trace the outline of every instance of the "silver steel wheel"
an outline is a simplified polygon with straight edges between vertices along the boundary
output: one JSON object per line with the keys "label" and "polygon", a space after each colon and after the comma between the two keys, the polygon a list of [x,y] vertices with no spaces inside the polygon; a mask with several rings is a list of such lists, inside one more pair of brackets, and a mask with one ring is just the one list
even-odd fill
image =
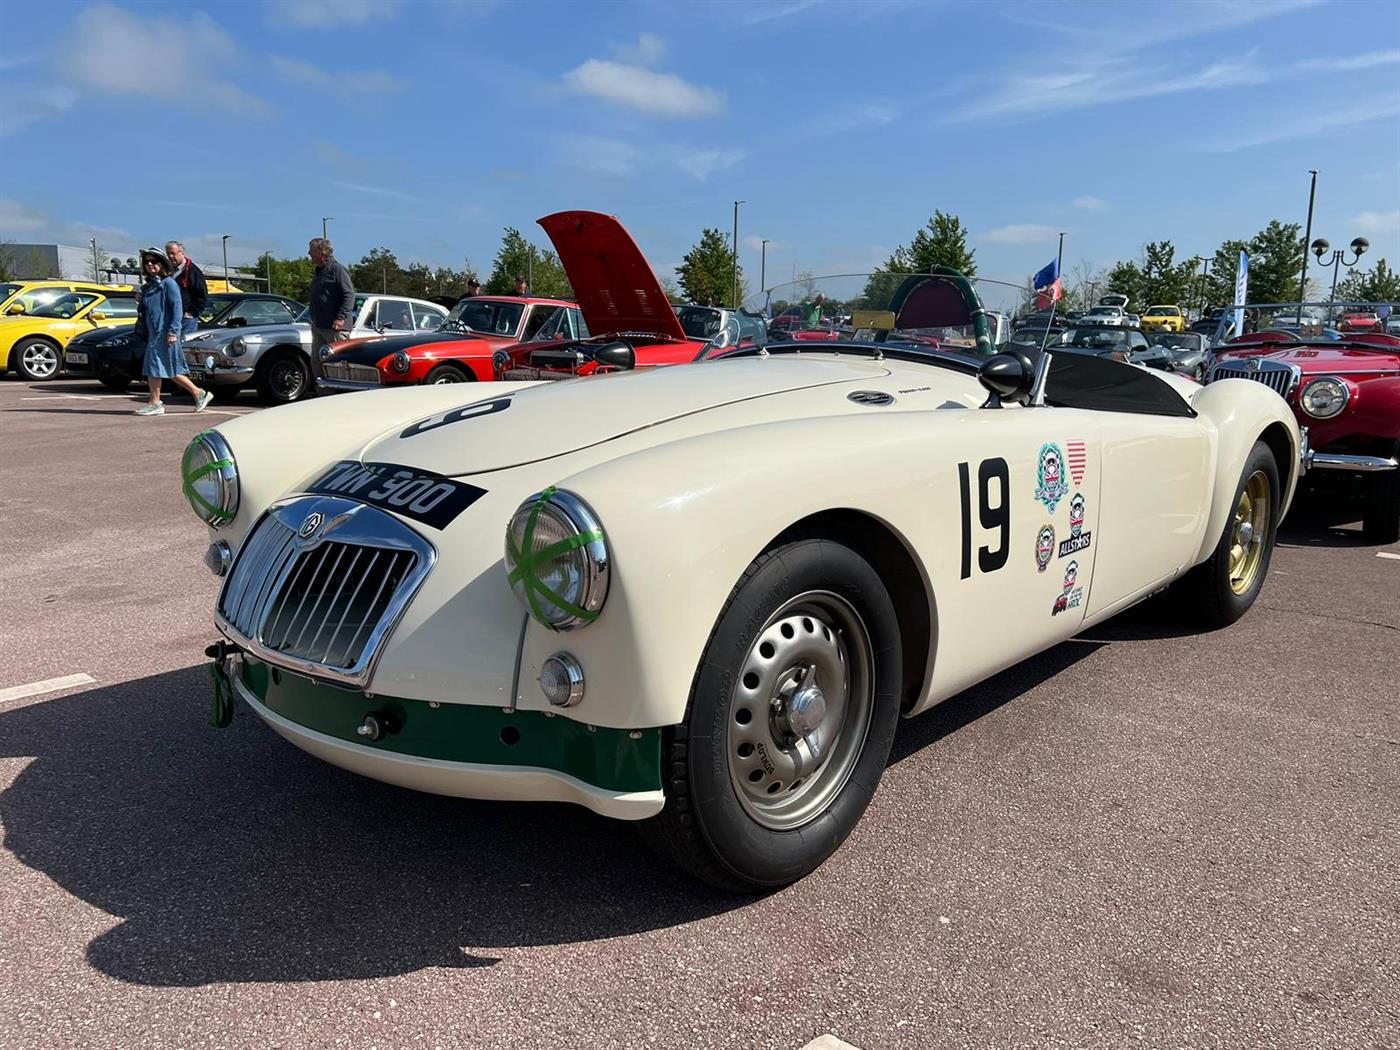
{"label": "silver steel wheel", "polygon": [[296,400],[302,392],[305,384],[305,375],[299,363],[291,359],[284,358],[272,364],[269,373],[269,385],[279,399],[290,401]]}
{"label": "silver steel wheel", "polygon": [[810,822],[828,806],[846,784],[859,759],[872,716],[874,691],[873,652],[869,634],[859,614],[843,597],[827,591],[809,591],[789,600],[768,619],[745,657],[730,697],[727,748],[729,772],[739,801],[752,820],[771,830],[790,830]]}
{"label": "silver steel wheel", "polygon": [[464,382],[461,375],[452,370],[445,370],[434,378],[432,385],[452,384]]}
{"label": "silver steel wheel", "polygon": [[34,379],[43,380],[50,378],[58,372],[61,360],[59,349],[51,344],[44,342],[32,342],[24,347],[21,355],[25,372]]}

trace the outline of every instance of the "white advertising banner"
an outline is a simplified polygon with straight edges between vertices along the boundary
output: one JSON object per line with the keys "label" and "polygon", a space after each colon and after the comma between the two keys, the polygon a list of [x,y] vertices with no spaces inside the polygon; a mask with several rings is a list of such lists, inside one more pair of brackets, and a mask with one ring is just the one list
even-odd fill
{"label": "white advertising banner", "polygon": [[1248,253],[1244,250],[1240,250],[1234,293],[1234,303],[1238,305],[1234,312],[1234,334],[1237,336],[1243,332],[1243,324],[1244,314],[1243,305],[1246,301],[1248,288]]}

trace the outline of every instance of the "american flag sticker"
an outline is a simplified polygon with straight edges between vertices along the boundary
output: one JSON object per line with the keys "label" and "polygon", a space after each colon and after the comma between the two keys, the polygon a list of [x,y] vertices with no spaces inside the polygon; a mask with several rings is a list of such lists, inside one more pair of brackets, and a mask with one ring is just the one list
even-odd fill
{"label": "american flag sticker", "polygon": [[1070,441],[1066,443],[1068,464],[1072,479],[1076,485],[1082,484],[1086,460],[1086,449],[1084,441]]}

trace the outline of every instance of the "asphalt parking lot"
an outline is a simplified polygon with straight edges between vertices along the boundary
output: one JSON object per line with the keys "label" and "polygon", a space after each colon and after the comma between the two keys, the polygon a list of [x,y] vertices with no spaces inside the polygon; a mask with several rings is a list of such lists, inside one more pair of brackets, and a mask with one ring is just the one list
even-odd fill
{"label": "asphalt parking lot", "polygon": [[[199,563],[208,540],[180,494],[177,463],[186,440],[209,423],[256,405],[216,406],[200,418],[178,397],[164,417],[134,418],[135,399],[72,380],[33,385],[5,378],[0,397],[0,1046],[801,1047],[827,1032],[858,1047],[1400,1047],[1400,548],[1365,545],[1340,508],[1312,499],[1286,524],[1260,604],[1230,630],[1189,633],[1147,606],[1015,667],[902,728],[883,785],[860,827],[834,859],[801,883],[761,900],[735,899],[692,884],[641,849],[628,828],[571,808],[468,802],[413,794],[343,773],[289,747],[243,708],[227,731],[208,726],[209,679],[203,663],[218,582]],[[69,687],[25,695],[22,687],[58,679]]]}

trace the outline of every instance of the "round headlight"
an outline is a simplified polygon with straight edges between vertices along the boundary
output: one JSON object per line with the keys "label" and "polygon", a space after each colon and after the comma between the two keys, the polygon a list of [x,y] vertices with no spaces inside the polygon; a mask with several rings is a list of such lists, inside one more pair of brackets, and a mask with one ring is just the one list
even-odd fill
{"label": "round headlight", "polygon": [[527,499],[512,516],[507,531],[504,562],[511,589],[537,620],[555,631],[569,630],[594,622],[606,599],[609,585],[609,553],[602,526],[583,500],[569,492],[550,488]]}
{"label": "round headlight", "polygon": [[1299,403],[1305,413],[1314,418],[1327,419],[1337,416],[1344,410],[1350,398],[1350,390],[1344,382],[1334,377],[1324,377],[1310,380],[1302,390]]}
{"label": "round headlight", "polygon": [[408,373],[410,366],[410,359],[407,353],[403,351],[398,351],[392,356],[391,366],[394,371],[401,373]]}
{"label": "round headlight", "polygon": [[226,349],[227,355],[235,358],[241,356],[246,350],[246,341],[240,336],[232,339]]}
{"label": "round headlight", "polygon": [[330,346],[326,344],[322,344],[318,352],[318,356],[321,361],[325,361],[328,360],[332,353]]}
{"label": "round headlight", "polygon": [[498,350],[493,354],[492,361],[494,371],[498,374],[502,373],[509,367],[511,359],[510,354],[504,350]]}
{"label": "round headlight", "polygon": [[217,527],[228,524],[236,515],[239,503],[239,485],[236,465],[231,449],[225,439],[215,431],[206,431],[196,436],[186,448],[182,461],[182,474],[185,497],[196,514],[209,525]]}

